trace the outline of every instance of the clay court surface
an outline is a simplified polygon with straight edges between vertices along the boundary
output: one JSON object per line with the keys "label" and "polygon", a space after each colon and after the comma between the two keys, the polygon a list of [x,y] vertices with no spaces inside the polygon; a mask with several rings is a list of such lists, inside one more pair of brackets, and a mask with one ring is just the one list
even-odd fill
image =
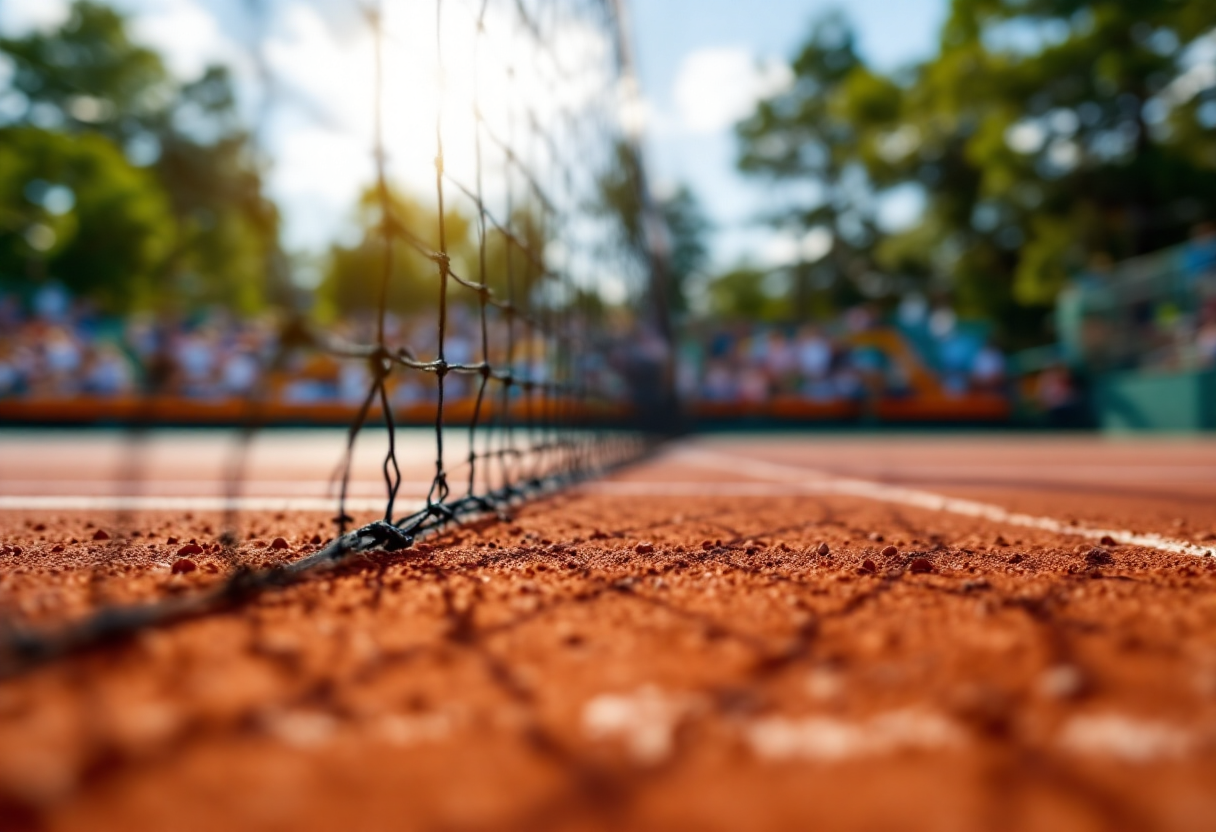
{"label": "clay court surface", "polygon": [[[1216,824],[1216,556],[1216,443],[1200,439],[1120,440],[1078,436],[812,435],[711,436],[681,441],[612,476],[519,508],[509,520],[464,525],[403,553],[373,555],[239,605],[44,664],[0,681],[0,829],[133,829],[504,829],[1193,830]],[[55,628],[103,605],[177,596],[220,581],[237,560],[256,567],[312,553],[333,534],[329,479],[341,455],[341,432],[278,432],[260,436],[247,459],[239,499],[240,555],[227,558],[219,545],[231,437],[216,433],[154,433],[133,451],[123,433],[0,433],[0,595],[6,628]],[[383,435],[367,434],[355,463],[352,512],[360,522],[377,518]],[[403,440],[404,503],[423,497],[432,472],[433,437],[421,431]]]}

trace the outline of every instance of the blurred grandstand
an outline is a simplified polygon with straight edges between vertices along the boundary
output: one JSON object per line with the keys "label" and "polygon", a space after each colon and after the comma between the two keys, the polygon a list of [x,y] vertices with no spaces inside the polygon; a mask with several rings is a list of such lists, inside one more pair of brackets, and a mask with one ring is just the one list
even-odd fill
{"label": "blurred grandstand", "polygon": [[1100,257],[1062,293],[1057,306],[1057,327],[1060,337],[1060,358],[1068,364],[1094,371],[1129,369],[1193,369],[1212,366],[1216,359],[1216,223],[1198,225],[1190,242],[1115,265]]}
{"label": "blurred grandstand", "polygon": [[1022,420],[1060,425],[1100,424],[1107,427],[1187,429],[1216,427],[1216,223],[1200,223],[1187,243],[1116,264],[1099,255],[1062,290],[1055,309],[1057,343],[1016,354],[1011,362]]}
{"label": "blurred grandstand", "polygon": [[[959,320],[948,306],[933,307],[919,294],[910,294],[888,314],[871,305],[857,305],[835,318],[815,322],[691,321],[681,336],[676,381],[692,424],[767,423],[1016,423],[1060,426],[1099,423],[1111,378],[1204,375],[1216,368],[1216,224],[1200,224],[1188,243],[1117,264],[1099,256],[1062,291],[1055,311],[1057,343],[1008,356],[994,344],[987,322]],[[251,392],[266,391],[267,422],[342,425],[358,405],[367,382],[367,368],[319,353],[297,353],[293,365],[272,373],[266,368],[280,345],[284,323],[271,314],[243,318],[219,307],[174,319],[105,315],[90,301],[72,297],[60,283],[48,282],[30,296],[0,292],[0,421],[30,423],[105,423],[131,420],[151,372],[159,373],[155,418],[181,424],[239,423]],[[405,423],[425,424],[433,412],[434,389],[409,378],[393,388],[393,403],[402,409]],[[447,350],[452,361],[469,360],[479,339],[471,311],[453,307]],[[389,334],[420,345],[436,343],[432,315],[390,315]],[[472,407],[473,388],[455,377],[451,394],[456,422]],[[587,373],[628,374],[629,357],[608,355]],[[338,325],[341,336],[354,339],[372,323],[355,317]]]}
{"label": "blurred grandstand", "polygon": [[679,385],[693,417],[700,423],[743,418],[785,421],[1002,422],[1010,418],[1011,404],[1006,386],[1005,357],[989,340],[986,326],[959,322],[947,308],[932,310],[919,296],[910,296],[889,319],[867,305],[851,308],[837,320],[818,323],[759,324],[749,323],[693,325],[681,353]]}
{"label": "blurred grandstand", "polygon": [[[182,424],[237,423],[255,389],[265,396],[267,422],[340,424],[348,420],[364,396],[368,370],[359,362],[341,362],[321,352],[295,354],[292,366],[268,370],[283,337],[283,322],[271,314],[243,318],[219,307],[175,319],[104,315],[90,302],[72,297],[60,284],[50,282],[25,299],[12,292],[0,298],[0,421],[36,423],[122,422],[132,418],[152,375],[157,377],[151,411],[156,419]],[[1005,421],[1011,412],[1003,355],[988,340],[985,326],[958,322],[947,308],[930,310],[924,302],[912,297],[888,320],[867,306],[854,307],[836,321],[820,324],[692,323],[683,335],[678,372],[680,390],[692,419],[700,423],[739,419],[787,421]],[[433,417],[434,388],[405,377],[391,391],[406,423],[425,424]],[[449,361],[470,361],[478,341],[477,322],[470,310],[457,305],[451,310],[447,346]],[[436,344],[433,316],[389,316],[389,335],[418,345]],[[449,393],[456,419],[471,406],[476,390],[457,376]],[[596,366],[583,368],[587,374],[628,374],[630,357],[609,354]],[[340,336],[354,339],[372,323],[355,318],[338,325]],[[544,366],[531,369],[543,378]]]}
{"label": "blurred grandstand", "polygon": [[[295,323],[283,319],[281,312],[241,318],[220,306],[177,318],[104,315],[90,302],[72,297],[59,283],[48,282],[26,299],[15,293],[0,293],[0,423],[53,424],[100,424],[139,421],[186,425],[241,424],[248,420],[251,398],[259,399],[259,421],[284,424],[346,425],[365,398],[370,368],[363,362],[342,361],[322,350],[281,350]],[[390,400],[401,424],[433,424],[437,392],[425,379],[404,374],[390,383]],[[472,308],[455,304],[450,308],[445,339],[446,359],[454,363],[473,362],[480,340],[479,322]],[[438,342],[435,317],[428,309],[411,316],[389,314],[385,322],[386,336],[413,344],[422,358],[435,354]],[[625,390],[625,377],[638,361],[639,344],[629,348],[588,357],[580,368],[583,380]],[[470,418],[476,397],[476,382],[454,373],[445,389],[447,419],[463,423]],[[544,366],[545,351],[520,343],[514,372],[543,380],[554,368]],[[376,325],[371,315],[347,319],[329,328],[336,338],[355,343]],[[506,344],[501,332],[491,331],[491,343]],[[505,320],[487,322],[492,331],[506,327]],[[506,362],[508,357],[491,351],[490,360]],[[288,364],[276,364],[286,352]]]}

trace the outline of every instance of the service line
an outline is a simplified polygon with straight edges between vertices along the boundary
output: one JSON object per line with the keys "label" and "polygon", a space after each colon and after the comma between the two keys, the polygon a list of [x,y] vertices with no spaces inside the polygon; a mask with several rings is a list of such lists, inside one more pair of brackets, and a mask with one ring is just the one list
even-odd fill
{"label": "service line", "polygon": [[[337,498],[316,498],[281,496],[239,496],[231,498],[219,496],[131,496],[109,495],[55,495],[51,496],[0,496],[0,510],[43,511],[221,511],[337,511]],[[367,511],[384,512],[385,497],[369,498],[347,498],[345,507],[349,511]],[[402,510],[407,513],[414,510],[414,506],[404,506]]]}
{"label": "service line", "polygon": [[836,477],[823,471],[794,465],[758,460],[723,452],[686,446],[672,451],[670,458],[682,462],[770,481],[774,480],[795,485],[802,493],[839,494],[977,518],[994,522],[1097,540],[1108,536],[1119,544],[1140,546],[1177,554],[1200,557],[1216,555],[1212,549],[1184,540],[1151,533],[1137,533],[1124,529],[1106,529],[1058,520],[1054,518],[1010,511],[997,505],[950,497],[932,492],[859,479]]}
{"label": "service line", "polygon": [[[1098,541],[1107,536],[1121,544],[1146,547],[1170,553],[1200,557],[1216,555],[1211,548],[1153,533],[1137,533],[1124,529],[1099,528],[1049,517],[1010,511],[998,505],[952,497],[928,491],[855,478],[841,477],[819,470],[684,445],[667,453],[666,459],[752,478],[761,482],[651,481],[596,480],[576,487],[579,492],[619,496],[707,497],[712,496],[784,496],[792,493],[844,495],[975,518]],[[171,511],[333,511],[337,505],[334,497],[269,496],[239,496],[231,498],[216,495],[172,496],[66,495],[26,496],[0,495],[0,510]],[[351,511],[383,511],[384,497],[350,497],[345,505]],[[413,506],[402,506],[403,512],[413,510]]]}

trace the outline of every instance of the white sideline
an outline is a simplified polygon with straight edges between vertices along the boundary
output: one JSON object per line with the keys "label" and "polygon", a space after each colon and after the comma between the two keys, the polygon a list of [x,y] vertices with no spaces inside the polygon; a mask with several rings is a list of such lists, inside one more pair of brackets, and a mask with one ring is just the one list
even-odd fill
{"label": "white sideline", "polygon": [[[117,496],[58,495],[54,496],[0,496],[0,510],[61,511],[85,510],[104,511],[222,511],[233,509],[240,511],[336,511],[338,498],[264,497],[241,497],[231,498],[212,496]],[[367,511],[382,512],[385,507],[385,497],[372,498],[348,498],[345,505],[348,511]],[[413,501],[400,503],[400,513],[408,513],[421,505]]]}
{"label": "white sideline", "polygon": [[[1137,533],[1124,529],[1107,529],[1066,522],[1054,518],[1009,511],[1001,506],[863,479],[839,477],[820,470],[784,463],[757,460],[734,454],[686,445],[668,452],[667,458],[702,467],[761,480],[757,482],[592,481],[576,487],[584,493],[624,496],[784,496],[792,493],[845,495],[971,517],[1097,541],[1108,536],[1120,544],[1140,546],[1177,554],[1200,557],[1216,555],[1216,548],[1151,533]],[[171,511],[335,511],[337,502],[335,497],[267,496],[241,496],[231,499],[219,495],[127,496],[111,495],[0,495],[0,510],[62,511],[75,510],[118,511],[166,510]],[[384,497],[348,497],[347,510],[379,512],[384,508]],[[401,501],[399,513],[411,512],[423,504],[416,500]]]}
{"label": "white sideline", "polygon": [[[188,497],[207,496],[222,497],[228,484],[223,480],[177,479],[164,479],[151,474],[146,480],[132,482],[112,479],[0,479],[0,497],[20,497],[31,494],[42,496],[108,496],[121,495],[125,489],[156,491],[158,495]],[[241,482],[241,490],[248,497],[309,497],[336,494],[335,483],[326,479],[269,480],[252,479]],[[350,480],[347,495],[368,497],[382,495],[386,489],[383,477]],[[431,485],[431,479],[401,481],[400,493],[426,494]]]}
{"label": "white sideline", "polygon": [[1061,521],[1053,518],[1009,511],[996,505],[950,497],[931,492],[858,479],[835,477],[823,471],[786,464],[756,460],[712,450],[684,447],[671,452],[673,457],[692,464],[762,479],[777,480],[797,486],[801,492],[846,495],[983,519],[993,522],[1030,528],[1096,540],[1108,536],[1120,544],[1140,546],[1177,554],[1200,557],[1216,555],[1214,549],[1187,541],[1151,533],[1140,533],[1119,529],[1104,529]]}

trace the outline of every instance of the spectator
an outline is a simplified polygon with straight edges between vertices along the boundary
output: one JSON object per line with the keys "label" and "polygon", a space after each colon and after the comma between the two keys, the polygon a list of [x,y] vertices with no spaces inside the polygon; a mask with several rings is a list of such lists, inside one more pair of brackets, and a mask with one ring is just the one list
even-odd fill
{"label": "spectator", "polygon": [[65,327],[56,325],[49,328],[46,332],[43,343],[44,363],[48,383],[56,395],[70,395],[76,391],[75,375],[82,365],[83,359],[83,350],[72,332]]}
{"label": "spectator", "polygon": [[1205,305],[1201,314],[1201,321],[1196,334],[1196,355],[1198,364],[1206,369],[1216,367],[1216,299],[1212,299]]}
{"label": "spectator", "polygon": [[49,281],[41,286],[34,295],[33,306],[36,316],[41,320],[52,323],[57,323],[65,320],[70,304],[70,297],[64,287],[56,281]]}
{"label": "spectator", "polygon": [[728,363],[722,359],[712,359],[708,364],[703,388],[705,400],[712,402],[729,402],[736,400],[736,390],[733,375],[730,370]]}
{"label": "spectator", "polygon": [[766,373],[772,390],[777,393],[797,388],[797,354],[794,346],[781,330],[773,330],[768,334],[765,361]]}
{"label": "spectator", "polygon": [[21,392],[22,384],[22,375],[18,366],[15,348],[0,340],[0,397],[12,396]]}
{"label": "spectator", "polygon": [[1079,392],[1072,374],[1064,364],[1057,363],[1049,366],[1040,373],[1035,388],[1035,399],[1039,407],[1052,425],[1067,426],[1077,423],[1080,417],[1081,403]]}
{"label": "spectator", "polygon": [[1188,289],[1194,292],[1201,284],[1216,280],[1216,222],[1206,221],[1196,225],[1192,230],[1190,241],[1186,245],[1183,252],[1183,260]]}
{"label": "spectator", "polygon": [[259,377],[259,364],[250,341],[245,340],[229,351],[222,361],[220,388],[225,394],[244,397],[251,393]]}
{"label": "spectator", "polygon": [[976,354],[971,366],[971,379],[974,389],[987,393],[999,393],[1003,391],[1006,372],[1006,364],[1004,355],[989,341]]}
{"label": "spectator", "polygon": [[827,376],[832,362],[832,347],[828,339],[824,337],[818,328],[812,326],[808,326],[803,328],[797,344],[797,358],[798,368],[804,378],[814,381],[824,380]]}
{"label": "spectator", "polygon": [[93,349],[87,361],[80,392],[103,396],[112,396],[130,392],[134,386],[129,364],[118,348],[113,343],[102,343]]}
{"label": "spectator", "polygon": [[910,328],[918,328],[925,324],[929,315],[929,308],[928,303],[924,296],[916,292],[910,292],[902,297],[897,312],[899,322],[902,326]]}
{"label": "spectator", "polygon": [[179,333],[174,341],[173,356],[180,374],[181,393],[193,397],[207,397],[213,394],[215,377],[218,362],[214,343],[206,331]]}
{"label": "spectator", "polygon": [[738,387],[738,396],[743,403],[753,406],[765,404],[771,397],[771,390],[769,381],[765,374],[754,368],[748,368],[739,374]]}

